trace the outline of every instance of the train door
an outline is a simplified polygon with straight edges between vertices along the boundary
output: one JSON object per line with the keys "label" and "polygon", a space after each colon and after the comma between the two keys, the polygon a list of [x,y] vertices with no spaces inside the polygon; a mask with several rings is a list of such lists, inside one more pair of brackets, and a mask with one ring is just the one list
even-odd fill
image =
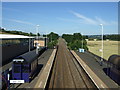
{"label": "train door", "polygon": [[22,73],[21,66],[22,66],[21,62],[14,62],[13,67],[13,72],[12,70],[13,75],[13,79],[16,80],[22,80]]}
{"label": "train door", "polygon": [[30,75],[29,70],[29,64],[23,64],[22,67],[22,79],[26,81],[24,82],[30,82],[29,77],[29,73]]}

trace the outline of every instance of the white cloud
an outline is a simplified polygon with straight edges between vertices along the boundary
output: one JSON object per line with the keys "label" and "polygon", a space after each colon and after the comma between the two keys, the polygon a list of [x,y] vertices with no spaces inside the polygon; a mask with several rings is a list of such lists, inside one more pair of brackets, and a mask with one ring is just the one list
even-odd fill
{"label": "white cloud", "polygon": [[117,25],[117,22],[113,21],[110,21],[108,22],[96,16],[95,19],[92,19],[81,14],[73,11],[70,11],[73,15],[82,20],[80,21],[83,22],[85,24],[87,24],[98,25],[102,23],[104,25]]}
{"label": "white cloud", "polygon": [[98,17],[96,17],[96,22],[97,22],[104,25],[109,25],[111,24],[107,22]]}
{"label": "white cloud", "polygon": [[21,11],[16,9],[10,8],[2,7],[3,11],[6,10],[12,11],[21,12]]}
{"label": "white cloud", "polygon": [[112,21],[111,20],[111,25],[118,25],[118,22]]}
{"label": "white cloud", "polygon": [[84,16],[84,15],[78,13],[73,11],[70,11],[72,14],[81,19],[85,21],[84,22],[91,24],[96,24],[96,20],[95,22],[94,20]]}
{"label": "white cloud", "polygon": [[28,22],[19,20],[13,19],[8,19],[8,20],[19,23],[24,24],[31,25],[35,25],[32,23]]}
{"label": "white cloud", "polygon": [[79,20],[70,19],[68,18],[56,17],[56,19],[67,22],[72,22],[79,23]]}

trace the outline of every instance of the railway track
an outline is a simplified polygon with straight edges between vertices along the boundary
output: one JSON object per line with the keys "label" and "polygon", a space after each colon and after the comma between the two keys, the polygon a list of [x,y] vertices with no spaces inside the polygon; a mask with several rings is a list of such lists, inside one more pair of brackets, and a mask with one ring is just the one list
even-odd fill
{"label": "railway track", "polygon": [[59,40],[59,44],[57,53],[53,67],[52,72],[51,70],[51,75],[50,75],[48,84],[47,89],[52,88],[96,88],[96,87],[89,77],[88,76],[84,71],[82,68],[70,52],[67,48],[67,46],[64,40],[60,38]]}

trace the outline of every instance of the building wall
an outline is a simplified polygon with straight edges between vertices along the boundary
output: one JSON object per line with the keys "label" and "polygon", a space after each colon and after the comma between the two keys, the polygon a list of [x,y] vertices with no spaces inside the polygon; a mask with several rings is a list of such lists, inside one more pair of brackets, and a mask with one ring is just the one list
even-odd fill
{"label": "building wall", "polygon": [[[0,48],[2,48],[2,54],[0,54],[0,57],[2,57],[2,65],[4,65],[12,61],[13,58],[15,58],[17,56],[22,54],[26,52],[29,50],[29,45],[28,44],[23,44],[22,42],[21,44],[13,44],[13,45],[0,46]],[[31,45],[31,49],[35,48]],[[2,55],[2,56],[1,56]]]}
{"label": "building wall", "polygon": [[45,46],[45,41],[43,40],[35,40],[34,43],[34,47],[36,42],[37,44],[38,42],[38,46],[43,47]]}

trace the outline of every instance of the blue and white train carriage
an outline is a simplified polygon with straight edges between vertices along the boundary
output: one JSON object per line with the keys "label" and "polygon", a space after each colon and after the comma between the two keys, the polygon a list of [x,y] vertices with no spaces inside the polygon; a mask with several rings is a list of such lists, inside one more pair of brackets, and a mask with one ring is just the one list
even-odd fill
{"label": "blue and white train carriage", "polygon": [[26,82],[30,82],[31,79],[35,73],[37,69],[38,64],[38,60],[37,57],[38,59],[38,54],[36,54],[36,50],[34,50],[29,52],[28,52],[13,59],[13,63],[12,70],[13,68],[12,72],[13,80],[24,80]]}

